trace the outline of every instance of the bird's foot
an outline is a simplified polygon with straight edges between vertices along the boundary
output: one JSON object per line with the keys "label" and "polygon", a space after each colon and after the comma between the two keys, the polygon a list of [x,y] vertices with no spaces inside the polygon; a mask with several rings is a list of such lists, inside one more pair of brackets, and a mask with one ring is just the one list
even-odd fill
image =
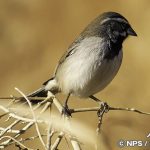
{"label": "bird's foot", "polygon": [[100,102],[100,108],[97,113],[98,117],[102,117],[104,113],[107,113],[108,112],[110,107],[109,106],[106,102]]}
{"label": "bird's foot", "polygon": [[65,105],[63,106],[62,115],[64,115],[68,117],[72,117],[71,112],[68,106],[69,105]]}

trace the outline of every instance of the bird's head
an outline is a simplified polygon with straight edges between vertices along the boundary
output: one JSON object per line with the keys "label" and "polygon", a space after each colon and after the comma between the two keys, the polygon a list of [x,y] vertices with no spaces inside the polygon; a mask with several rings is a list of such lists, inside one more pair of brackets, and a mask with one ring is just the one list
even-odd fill
{"label": "bird's head", "polygon": [[104,37],[109,39],[113,42],[117,42],[118,40],[122,42],[123,42],[123,40],[127,38],[129,35],[133,36],[137,36],[136,32],[133,30],[127,19],[120,14],[115,12],[105,12],[99,16],[93,21],[89,24],[85,30],[85,33],[92,36],[98,36],[103,38]]}

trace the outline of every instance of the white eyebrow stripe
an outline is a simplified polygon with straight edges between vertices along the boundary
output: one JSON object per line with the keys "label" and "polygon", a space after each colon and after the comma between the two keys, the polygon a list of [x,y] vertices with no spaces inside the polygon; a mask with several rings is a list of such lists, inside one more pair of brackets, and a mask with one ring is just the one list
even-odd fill
{"label": "white eyebrow stripe", "polygon": [[128,23],[125,19],[121,18],[108,18],[104,19],[101,23],[101,25],[108,21],[112,20],[122,22],[128,24]]}

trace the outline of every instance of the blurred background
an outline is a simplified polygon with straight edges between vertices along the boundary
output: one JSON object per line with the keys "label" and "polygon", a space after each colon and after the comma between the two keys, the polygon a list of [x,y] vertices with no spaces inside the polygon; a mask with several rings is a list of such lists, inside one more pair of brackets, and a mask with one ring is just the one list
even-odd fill
{"label": "blurred background", "polygon": [[[128,0],[124,1],[120,0],[85,0],[77,0],[73,1],[67,0],[60,1],[56,0],[0,0],[0,81],[0,96],[19,95],[13,88],[17,87],[25,93],[29,93],[40,87],[43,82],[52,76],[56,65],[62,54],[66,51],[68,47],[90,21],[103,12],[108,11],[115,11],[120,13],[126,17],[138,35],[138,37],[129,37],[124,44],[124,56],[123,63],[119,72],[116,77],[110,85],[100,93],[96,95],[100,100],[107,101],[109,105],[123,107],[134,107],[141,110],[150,112],[150,45],[149,47],[150,40],[149,36],[150,32],[150,0]],[[146,140],[146,136],[150,131],[150,117],[130,112],[113,111],[105,115],[102,128],[102,149],[105,150],[120,149],[116,144],[119,139]],[[79,120],[82,119],[83,124],[87,124],[95,130],[97,123],[97,118],[96,113],[90,113],[77,114],[72,117]],[[86,107],[97,106],[97,104],[89,99],[85,100],[81,100],[72,96],[69,106],[74,108],[81,107]],[[62,100],[66,98],[62,94],[58,96]],[[132,148],[126,148],[127,149],[144,149],[139,147]]]}

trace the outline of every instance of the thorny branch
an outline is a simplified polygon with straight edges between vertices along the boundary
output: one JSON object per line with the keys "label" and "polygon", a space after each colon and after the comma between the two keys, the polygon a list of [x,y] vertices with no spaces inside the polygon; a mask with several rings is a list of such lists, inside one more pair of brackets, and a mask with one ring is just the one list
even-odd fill
{"label": "thorny branch", "polygon": [[[36,139],[40,139],[41,145],[42,143],[44,149],[49,150],[57,150],[59,145],[61,144],[63,137],[69,136],[68,137],[69,141],[72,146],[74,150],[81,150],[81,146],[78,139],[71,132],[71,128],[72,126],[70,120],[71,118],[65,115],[62,116],[62,112],[63,108],[62,104],[59,101],[51,92],[48,92],[48,96],[46,97],[26,97],[26,95],[18,89],[16,87],[16,90],[20,93],[22,97],[13,97],[15,96],[7,97],[1,97],[0,99],[8,99],[12,101],[5,106],[1,103],[0,105],[0,110],[5,113],[0,115],[0,119],[2,119],[7,117],[4,122],[9,122],[9,125],[5,127],[0,127],[0,149],[7,147],[14,144],[15,145],[19,148],[22,149],[33,149],[31,148],[26,146],[25,143],[27,141],[31,141]],[[103,117],[104,117],[105,113],[112,111],[127,111],[145,115],[150,115],[150,113],[141,111],[137,109],[133,108],[127,108],[113,107],[108,105],[108,104],[101,101],[100,103],[100,107],[86,108],[78,108],[70,109],[71,114],[91,111],[96,112],[97,112],[98,118],[97,132],[97,136],[99,136],[101,129]],[[66,133],[65,126],[61,131],[57,131],[57,130],[53,124],[46,121],[39,117],[40,114],[45,114],[43,113],[48,111],[49,109],[51,114],[52,106],[53,104],[59,112],[61,117],[64,121],[66,126],[68,127],[68,131]],[[16,107],[19,105],[21,107],[26,105],[27,104],[29,105],[30,111],[25,112],[23,115],[21,115],[13,110],[11,106]],[[26,138],[22,138],[21,135],[25,134],[29,129],[34,127],[34,124],[36,129],[37,135],[31,136]],[[47,124],[47,134],[41,132],[38,125],[43,124]],[[20,129],[13,128],[19,125],[20,124],[24,124],[25,126]],[[38,103],[37,104],[32,106],[30,100],[34,101],[38,101]],[[96,145],[96,149],[99,149],[100,145],[99,141],[97,141]],[[38,115],[34,111],[41,109],[39,108],[43,107]],[[43,137],[47,137],[47,144],[45,144]],[[29,117],[29,115],[31,110],[32,115],[33,118]],[[24,98],[25,102],[21,102],[22,98]],[[12,137],[7,135],[11,133]],[[53,138],[55,138],[56,137],[55,141]]]}

